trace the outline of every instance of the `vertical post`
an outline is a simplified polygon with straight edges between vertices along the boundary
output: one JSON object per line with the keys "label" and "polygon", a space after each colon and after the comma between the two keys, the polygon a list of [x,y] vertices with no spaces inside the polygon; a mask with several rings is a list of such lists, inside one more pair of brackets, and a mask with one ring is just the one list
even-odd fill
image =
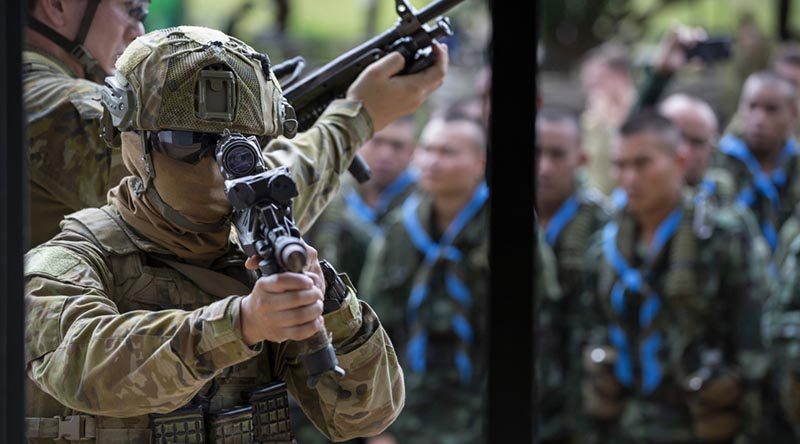
{"label": "vertical post", "polygon": [[0,279],[3,287],[0,301],[0,383],[0,443],[25,443],[23,418],[24,404],[24,377],[23,339],[24,331],[23,274],[22,259],[28,236],[27,223],[27,187],[25,158],[27,151],[23,120],[21,69],[22,37],[26,1],[0,1],[0,19],[2,23],[2,41],[0,45],[0,58],[4,63],[0,76],[0,156]]}
{"label": "vertical post", "polygon": [[537,65],[536,46],[538,39],[538,0],[519,1],[497,0],[490,2],[493,31],[491,48],[492,62],[490,137],[490,149],[488,179],[491,191],[490,230],[490,330],[487,443],[534,443],[536,431],[534,360],[534,257],[535,147],[536,69]]}
{"label": "vertical post", "polygon": [[792,38],[791,19],[791,0],[777,0],[776,4],[777,8],[776,15],[777,25],[776,29],[778,34],[779,41],[784,42],[788,41]]}

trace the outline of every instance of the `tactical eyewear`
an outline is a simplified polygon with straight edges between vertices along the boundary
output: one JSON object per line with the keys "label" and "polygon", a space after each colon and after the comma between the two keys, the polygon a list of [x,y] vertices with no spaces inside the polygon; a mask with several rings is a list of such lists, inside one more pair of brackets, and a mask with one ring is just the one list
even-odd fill
{"label": "tactical eyewear", "polygon": [[148,139],[153,150],[163,153],[172,158],[186,163],[195,164],[200,161],[203,157],[209,156],[213,156],[217,143],[222,136],[217,133],[202,133],[189,131],[167,130],[155,132],[149,132]]}

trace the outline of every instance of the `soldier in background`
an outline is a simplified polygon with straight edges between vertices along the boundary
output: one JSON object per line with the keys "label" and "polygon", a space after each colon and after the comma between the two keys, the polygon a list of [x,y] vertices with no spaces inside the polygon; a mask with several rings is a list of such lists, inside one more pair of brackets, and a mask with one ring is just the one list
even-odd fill
{"label": "soldier in background", "polygon": [[739,112],[742,124],[742,136],[729,134],[722,138],[713,164],[732,174],[736,187],[735,201],[751,209],[755,215],[763,235],[774,252],[778,245],[778,232],[800,200],[800,154],[792,133],[797,123],[798,112],[796,95],[798,90],[793,83],[768,70],[750,75],[745,83],[740,100]]}
{"label": "soldier in background", "polygon": [[416,142],[416,126],[412,114],[396,120],[377,133],[358,150],[372,171],[371,180],[359,185],[350,176],[343,184],[341,190],[304,237],[319,250],[320,254],[336,266],[339,270],[347,273],[353,282],[358,282],[370,240],[377,235],[382,235],[386,215],[401,205],[416,188],[417,174],[410,166]]}
{"label": "soldier in background", "polygon": [[705,197],[713,198],[717,204],[724,205],[732,203],[735,198],[735,187],[731,174],[721,168],[710,168],[719,137],[717,117],[709,104],[701,99],[690,95],[677,93],[669,96],[658,107],[659,112],[673,123],[679,131],[681,136],[681,143],[678,149],[685,154],[688,162],[685,175],[685,184],[696,193],[700,193]]}
{"label": "soldier in background", "polygon": [[760,336],[761,305],[770,293],[765,280],[767,248],[754,239],[733,206],[717,208],[704,214],[698,225],[694,200],[682,194],[686,156],[679,150],[680,132],[665,118],[651,111],[634,114],[620,129],[619,141],[611,155],[615,177],[628,196],[627,204],[602,231],[590,249],[587,262],[595,265],[586,282],[587,299],[592,303],[582,309],[591,317],[590,344],[584,351],[583,405],[594,426],[579,442],[616,443],[664,442],[677,443],[716,442],[762,442],[759,386],[767,369]]}
{"label": "soldier in background", "polygon": [[403,205],[388,217],[384,238],[373,239],[360,282],[360,292],[382,313],[382,320],[397,347],[399,358],[404,367],[407,393],[405,410],[387,434],[371,439],[369,443],[457,444],[482,443],[483,395],[486,383],[487,359],[486,338],[488,299],[488,224],[487,187],[483,181],[486,158],[486,140],[482,123],[458,113],[446,113],[429,122],[423,131],[414,161],[420,172],[419,186],[421,193],[410,196]]}
{"label": "soldier in background", "polygon": [[113,73],[116,59],[131,41],[144,32],[143,24],[150,2],[141,0],[121,1],[88,0],[84,2],[60,0],[33,0],[29,2],[29,17],[23,61],[24,106],[27,112],[30,185],[30,246],[35,246],[59,233],[59,224],[65,215],[87,207],[99,207],[105,203],[107,191],[128,174],[122,162],[119,151],[109,149],[99,136],[102,111],[99,87],[106,75]]}
{"label": "soldier in background", "polygon": [[[585,263],[585,251],[590,239],[609,219],[608,206],[601,193],[586,186],[579,176],[579,170],[586,162],[587,156],[582,147],[581,130],[577,117],[566,112],[545,108],[537,113],[537,215],[544,242],[554,253],[561,292],[559,299],[540,298],[539,322],[541,347],[539,352],[542,383],[540,387],[541,438],[544,443],[566,442],[574,429],[575,410],[579,405],[576,388],[579,384],[580,352],[583,340],[581,333],[584,323],[578,310]],[[554,322],[557,317],[562,322]]]}

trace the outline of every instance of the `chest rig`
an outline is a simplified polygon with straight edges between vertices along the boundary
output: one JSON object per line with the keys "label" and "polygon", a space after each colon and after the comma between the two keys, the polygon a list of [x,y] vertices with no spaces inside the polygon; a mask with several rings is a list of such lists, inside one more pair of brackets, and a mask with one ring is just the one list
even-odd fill
{"label": "chest rig", "polygon": [[[256,277],[243,268],[244,256],[234,248],[208,268],[195,267],[155,253],[154,246],[131,231],[111,207],[99,209],[86,209],[67,217],[65,228],[80,233],[104,250],[114,279],[109,294],[122,313],[134,310],[197,309],[214,301],[235,294],[248,294]],[[283,370],[279,365],[281,351],[272,344],[264,343],[264,352],[252,359],[227,369],[209,383],[186,406],[168,414],[154,414],[125,423],[149,429],[149,443],[250,443],[295,444],[289,416],[287,386],[279,377]],[[97,442],[104,442],[102,426],[104,418],[95,417]],[[105,433],[110,442],[121,442],[118,437]]]}

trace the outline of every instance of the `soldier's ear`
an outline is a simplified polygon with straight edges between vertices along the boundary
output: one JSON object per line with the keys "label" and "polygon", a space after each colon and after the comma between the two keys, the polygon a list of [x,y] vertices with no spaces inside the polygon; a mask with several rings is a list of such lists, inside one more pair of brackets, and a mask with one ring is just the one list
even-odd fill
{"label": "soldier's ear", "polygon": [[[35,5],[32,14],[37,18],[52,26],[57,30],[61,30],[71,22],[72,8],[63,0],[38,0]],[[76,21],[72,20],[77,24],[80,20]]]}

